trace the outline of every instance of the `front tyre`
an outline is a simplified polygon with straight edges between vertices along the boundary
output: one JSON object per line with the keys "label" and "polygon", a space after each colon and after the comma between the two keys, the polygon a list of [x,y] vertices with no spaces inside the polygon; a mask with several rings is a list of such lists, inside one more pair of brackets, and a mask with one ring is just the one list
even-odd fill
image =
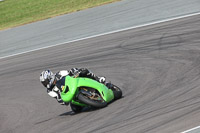
{"label": "front tyre", "polygon": [[70,106],[72,110],[74,113],[78,113],[82,111],[83,107],[81,106],[75,105],[71,103],[70,102]]}
{"label": "front tyre", "polygon": [[108,103],[104,101],[103,98],[99,97],[95,99],[93,97],[80,93],[79,93],[78,97],[77,97],[80,102],[81,100],[81,102],[94,107],[97,108],[102,108],[106,106],[107,104]]}

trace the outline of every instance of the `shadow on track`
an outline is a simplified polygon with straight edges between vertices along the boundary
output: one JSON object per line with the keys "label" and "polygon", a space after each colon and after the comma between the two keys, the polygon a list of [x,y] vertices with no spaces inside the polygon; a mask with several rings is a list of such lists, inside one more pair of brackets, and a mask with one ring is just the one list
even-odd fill
{"label": "shadow on track", "polygon": [[72,111],[66,112],[59,115],[60,116],[71,116],[83,113],[87,112],[91,112],[96,110],[100,110],[95,108],[90,107],[86,107],[82,109],[81,112],[76,113]]}
{"label": "shadow on track", "polygon": [[[66,112],[59,115],[60,116],[71,116],[83,113],[88,112],[93,112],[94,111],[104,109],[102,108],[98,108],[88,107],[84,107],[81,111],[81,112],[76,113],[72,111]],[[109,105],[117,101],[118,100],[115,100],[109,103],[108,104],[106,107],[103,108],[109,108],[108,105]],[[124,98],[124,96],[122,96],[119,100]]]}

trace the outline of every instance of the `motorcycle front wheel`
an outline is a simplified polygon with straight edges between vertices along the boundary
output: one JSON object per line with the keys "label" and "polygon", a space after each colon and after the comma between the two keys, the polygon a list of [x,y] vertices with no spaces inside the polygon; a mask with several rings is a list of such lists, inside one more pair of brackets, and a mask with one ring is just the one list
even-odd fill
{"label": "motorcycle front wheel", "polygon": [[92,95],[89,95],[81,93],[79,93],[77,99],[78,97],[79,102],[80,100],[81,102],[96,108],[102,108],[106,106],[107,104],[107,102],[99,95],[94,95],[96,96]]}
{"label": "motorcycle front wheel", "polygon": [[82,111],[83,107],[76,105],[72,104],[71,102],[70,105],[70,106],[72,110],[74,113],[78,113]]}

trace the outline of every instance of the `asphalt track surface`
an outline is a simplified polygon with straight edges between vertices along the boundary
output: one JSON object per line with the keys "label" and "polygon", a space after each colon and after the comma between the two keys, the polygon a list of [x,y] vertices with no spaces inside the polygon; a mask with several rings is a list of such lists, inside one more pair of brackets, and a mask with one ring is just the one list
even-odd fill
{"label": "asphalt track surface", "polygon": [[[200,76],[200,15],[195,16],[168,22],[103,36],[36,51],[2,59],[0,61],[0,133],[37,133],[41,132],[48,133],[62,133],[60,132],[70,133],[79,132],[84,133],[93,132],[98,133],[107,132],[116,133],[120,132],[135,133],[177,133],[200,125]],[[59,105],[56,100],[48,96],[45,89],[39,82],[39,76],[42,70],[48,68],[55,72],[59,70],[72,68],[73,67],[84,67],[88,68],[99,76],[105,76],[115,84],[122,88],[123,94],[123,98],[109,105],[105,108],[93,111],[87,110],[78,114],[74,114],[69,107]]]}
{"label": "asphalt track surface", "polygon": [[136,0],[121,0],[123,1],[116,2],[102,6],[64,15],[49,19],[37,22],[14,28],[3,31],[0,31],[0,58],[9,56],[33,50],[56,45],[63,44],[67,42],[98,35],[120,30],[151,23],[166,20],[200,12],[200,0]]}

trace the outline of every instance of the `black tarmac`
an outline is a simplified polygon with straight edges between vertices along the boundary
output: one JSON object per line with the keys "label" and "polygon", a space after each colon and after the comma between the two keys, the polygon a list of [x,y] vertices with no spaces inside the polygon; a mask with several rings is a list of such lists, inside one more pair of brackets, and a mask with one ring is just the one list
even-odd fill
{"label": "black tarmac", "polygon": [[[3,133],[91,133],[100,133],[104,132],[115,133],[177,133],[200,125],[200,29],[200,15],[195,16],[168,22],[141,28],[135,29],[85,40],[49,48],[15,56],[6,58],[0,60],[0,132]],[[54,72],[65,69],[69,69],[73,67],[85,67],[89,69],[99,76],[104,76],[122,89],[123,93],[123,98],[110,104],[105,108],[93,111],[87,110],[78,114],[74,114],[68,106],[59,105],[56,100],[48,96],[45,89],[39,81],[39,74],[45,69],[50,69]]]}

